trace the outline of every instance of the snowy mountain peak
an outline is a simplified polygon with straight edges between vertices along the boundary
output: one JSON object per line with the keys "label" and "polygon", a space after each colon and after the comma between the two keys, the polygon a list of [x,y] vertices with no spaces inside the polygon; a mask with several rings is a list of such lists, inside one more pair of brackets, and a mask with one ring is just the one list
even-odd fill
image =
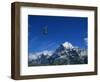
{"label": "snowy mountain peak", "polygon": [[66,49],[72,48],[70,49],[74,48],[72,44],[68,42],[66,42],[62,44]]}
{"label": "snowy mountain peak", "polygon": [[65,42],[63,43],[57,47],[55,51],[52,51],[46,50],[34,53],[30,53],[28,57],[29,59],[28,58],[29,64],[27,65],[32,66],[37,66],[42,65],[40,66],[47,65],[63,65],[78,64],[87,64],[88,62],[87,50],[86,49],[82,49],[72,45],[72,44],[68,42]]}
{"label": "snowy mountain peak", "polygon": [[41,53],[44,54],[46,57],[46,55],[51,56],[52,55],[52,51],[49,51],[45,50]]}

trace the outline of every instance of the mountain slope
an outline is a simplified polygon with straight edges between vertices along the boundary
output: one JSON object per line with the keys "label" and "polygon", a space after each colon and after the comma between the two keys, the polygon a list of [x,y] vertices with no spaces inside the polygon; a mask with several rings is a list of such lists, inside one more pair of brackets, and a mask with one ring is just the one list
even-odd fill
{"label": "mountain slope", "polygon": [[74,47],[71,43],[67,42],[66,42],[62,44],[53,52],[49,51],[45,51],[41,52],[31,55],[33,57],[32,59],[29,55],[29,66],[39,66],[43,65],[41,66],[46,65],[66,65],[70,64],[68,65],[73,64],[87,64],[88,63],[87,56],[87,50],[85,49],[81,49],[77,47]]}

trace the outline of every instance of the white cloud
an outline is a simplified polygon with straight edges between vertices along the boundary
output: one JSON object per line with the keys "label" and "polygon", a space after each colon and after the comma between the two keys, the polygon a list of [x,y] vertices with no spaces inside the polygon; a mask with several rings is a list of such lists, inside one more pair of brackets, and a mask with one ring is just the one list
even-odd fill
{"label": "white cloud", "polygon": [[88,44],[88,38],[84,38],[84,40],[86,44],[87,46]]}

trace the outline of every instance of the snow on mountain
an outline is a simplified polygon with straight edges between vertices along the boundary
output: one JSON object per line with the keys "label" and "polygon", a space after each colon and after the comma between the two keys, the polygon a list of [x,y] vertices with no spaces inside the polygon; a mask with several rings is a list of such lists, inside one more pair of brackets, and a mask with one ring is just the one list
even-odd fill
{"label": "snow on mountain", "polygon": [[39,57],[37,55],[29,54],[28,58],[30,62],[31,61],[34,59],[35,60]]}
{"label": "snow on mountain", "polygon": [[87,63],[87,50],[86,49],[82,49],[78,47],[73,46],[72,44],[68,42],[65,42],[58,46],[57,48],[55,51],[51,51],[45,50],[40,52],[29,54],[29,65],[53,65],[68,64],[82,64]]}
{"label": "snow on mountain", "polygon": [[68,53],[70,49],[71,50],[75,48],[74,47],[71,43],[67,42],[62,43],[57,49],[56,49],[54,53],[55,55],[59,55],[59,56],[64,53]]}
{"label": "snow on mountain", "polygon": [[72,43],[66,42],[62,44],[66,49],[70,49],[71,47],[71,49],[75,47],[71,44]]}
{"label": "snow on mountain", "polygon": [[51,51],[46,50],[40,53],[44,54],[46,57],[46,55],[51,56],[53,52]]}
{"label": "snow on mountain", "polygon": [[82,49],[80,55],[81,56],[86,56],[88,54],[86,49]]}
{"label": "snow on mountain", "polygon": [[34,53],[30,53],[29,55],[29,59],[30,61],[35,60],[41,57],[41,55],[47,56],[51,56],[53,52],[51,51],[45,50],[40,52]]}

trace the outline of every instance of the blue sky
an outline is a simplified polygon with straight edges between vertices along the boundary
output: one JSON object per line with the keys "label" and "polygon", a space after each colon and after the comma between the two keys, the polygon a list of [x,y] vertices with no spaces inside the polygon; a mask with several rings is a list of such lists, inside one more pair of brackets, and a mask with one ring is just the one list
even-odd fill
{"label": "blue sky", "polygon": [[[72,45],[77,46],[81,48],[86,48],[86,43],[84,39],[86,39],[88,37],[87,34],[87,28],[88,30],[87,25],[88,25],[87,23],[88,19],[84,17],[69,17],[53,16],[42,16],[32,15],[28,15],[28,52],[30,53],[35,52],[39,52],[45,50],[50,50],[50,51],[54,50],[61,44],[67,41],[68,43],[69,41]],[[42,33],[45,32],[42,30],[46,27],[47,29],[47,34]]]}

